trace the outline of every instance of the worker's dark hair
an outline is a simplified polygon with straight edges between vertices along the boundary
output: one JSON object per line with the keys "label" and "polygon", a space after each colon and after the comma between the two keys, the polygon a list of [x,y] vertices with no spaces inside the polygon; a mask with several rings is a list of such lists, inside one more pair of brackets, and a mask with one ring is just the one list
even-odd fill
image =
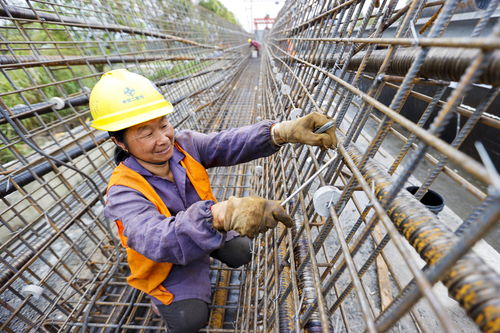
{"label": "worker's dark hair", "polygon": [[[130,154],[118,146],[115,147],[114,156],[114,161],[116,165],[123,161],[130,156]],[[110,137],[114,137],[117,141],[125,144],[125,138],[124,140],[125,133],[127,129],[122,129],[122,130],[111,132],[113,131],[108,132],[110,136]]]}

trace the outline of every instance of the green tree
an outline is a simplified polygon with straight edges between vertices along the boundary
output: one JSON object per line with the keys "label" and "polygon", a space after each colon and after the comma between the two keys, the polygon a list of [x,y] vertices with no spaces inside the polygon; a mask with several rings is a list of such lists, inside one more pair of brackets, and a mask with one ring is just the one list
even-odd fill
{"label": "green tree", "polygon": [[233,13],[226,8],[220,1],[216,0],[200,0],[199,5],[213,12],[219,16],[225,19],[229,22],[234,24],[238,24],[238,23]]}

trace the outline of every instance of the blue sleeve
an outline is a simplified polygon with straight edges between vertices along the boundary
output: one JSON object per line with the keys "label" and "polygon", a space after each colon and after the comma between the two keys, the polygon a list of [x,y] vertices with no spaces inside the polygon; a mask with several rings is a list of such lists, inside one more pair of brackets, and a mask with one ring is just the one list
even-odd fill
{"label": "blue sleeve", "polygon": [[158,262],[168,262],[179,265],[185,265],[204,256],[223,245],[226,235],[214,229],[212,225],[212,215],[209,207],[215,203],[211,201],[200,201],[193,204],[184,211],[178,212],[176,216],[167,217],[159,213],[155,206],[140,193],[126,186],[114,185],[108,191],[108,198],[104,213],[109,220],[121,220],[124,227],[124,235],[128,237],[127,245],[151,260]]}
{"label": "blue sleeve", "polygon": [[267,120],[251,125],[246,126],[239,128],[233,128],[222,131],[205,134],[187,130],[181,131],[176,135],[176,139],[183,148],[206,168],[221,166],[229,166],[247,162],[258,158],[270,156],[279,150],[279,147],[274,144],[271,138],[270,128],[275,122]]}

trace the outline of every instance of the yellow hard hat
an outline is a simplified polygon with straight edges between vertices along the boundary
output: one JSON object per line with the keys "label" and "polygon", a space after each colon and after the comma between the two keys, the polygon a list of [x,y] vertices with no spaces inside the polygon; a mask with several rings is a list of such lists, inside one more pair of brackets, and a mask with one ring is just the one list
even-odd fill
{"label": "yellow hard hat", "polygon": [[101,78],[94,87],[91,92],[89,101],[91,114],[93,119],[91,126],[99,130],[112,131],[116,131],[130,127],[168,114],[174,111],[171,103],[167,101],[150,80],[138,74],[132,73],[125,69],[116,69],[103,74]]}
{"label": "yellow hard hat", "polygon": [[252,39],[248,39],[248,43],[251,43],[252,41]]}

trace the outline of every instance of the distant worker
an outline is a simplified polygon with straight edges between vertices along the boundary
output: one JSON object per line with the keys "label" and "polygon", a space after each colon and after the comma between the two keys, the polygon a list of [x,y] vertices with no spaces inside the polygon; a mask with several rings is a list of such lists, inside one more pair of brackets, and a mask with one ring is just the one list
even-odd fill
{"label": "distant worker", "polygon": [[260,53],[261,44],[257,41],[256,40],[248,39],[249,47],[257,52],[257,57],[259,57]]}
{"label": "distant worker", "polygon": [[210,256],[234,268],[247,264],[251,259],[251,238],[276,226],[281,221],[287,228],[293,225],[292,220],[279,202],[255,196],[231,197],[226,201],[217,202],[211,190],[207,168],[233,165],[272,155],[285,143],[302,143],[328,148],[336,144],[334,128],[323,134],[314,134],[313,130],[330,120],[317,112],[296,120],[277,123],[267,120],[240,128],[234,128],[215,133],[204,134],[189,130],[175,131],[167,116],[173,112],[173,107],[147,78],[123,69],[105,72],[90,94],[90,110],[93,118],[92,127],[108,132],[116,147],[114,158],[117,165],[108,184],[105,216],[116,223],[120,241],[126,249],[130,271],[129,284],[149,295],[156,310],[166,322],[169,332],[196,332],[207,324],[211,297],[209,273]]}

